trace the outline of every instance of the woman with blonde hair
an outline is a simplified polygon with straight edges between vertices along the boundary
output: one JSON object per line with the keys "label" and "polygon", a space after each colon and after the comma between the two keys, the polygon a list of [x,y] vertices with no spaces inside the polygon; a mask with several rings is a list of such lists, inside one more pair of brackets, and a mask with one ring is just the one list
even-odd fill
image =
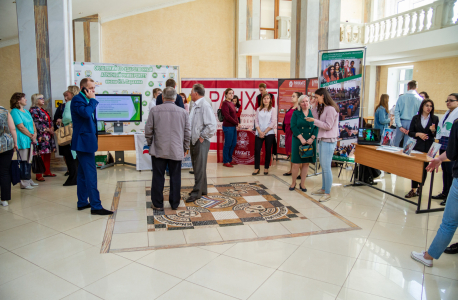
{"label": "woman with blonde hair", "polygon": [[[293,113],[290,125],[292,133],[291,159],[292,167],[292,183],[289,190],[293,191],[296,187],[296,180],[299,170],[300,165],[302,164],[301,169],[301,179],[300,190],[306,192],[307,190],[304,185],[308,172],[309,163],[316,163],[316,138],[318,135],[318,127],[314,125],[314,123],[306,120],[307,117],[314,118],[310,107],[309,96],[303,95],[299,97],[297,109]],[[300,148],[306,145],[312,145],[313,148],[307,153],[301,153]]]}
{"label": "woman with blonde hair", "polygon": [[[77,171],[78,167],[76,157],[76,152],[71,152],[71,144],[65,146],[61,146],[61,154],[64,156],[66,165],[67,165],[69,175],[66,181],[62,186],[70,186],[77,185]],[[62,121],[63,126],[67,126],[72,123],[71,110],[71,100],[66,103],[63,114]],[[68,86],[68,92],[72,94],[71,98],[77,95],[80,91],[79,87],[75,86]]]}
{"label": "woman with blonde hair", "polygon": [[35,126],[37,130],[37,145],[34,151],[34,155],[41,155],[45,166],[46,170],[44,174],[36,174],[36,181],[45,181],[44,177],[55,177],[56,175],[51,173],[50,168],[51,153],[56,151],[56,145],[54,139],[54,132],[53,123],[52,119],[47,111],[43,107],[45,103],[43,95],[39,94],[33,94],[31,98],[32,98],[32,107],[28,110],[32,116]]}
{"label": "woman with blonde hair", "polygon": [[375,109],[374,120],[374,128],[376,129],[380,129],[380,133],[382,134],[384,129],[389,127],[391,120],[389,116],[389,110],[388,105],[389,99],[389,95],[386,94],[382,94],[379,103]]}

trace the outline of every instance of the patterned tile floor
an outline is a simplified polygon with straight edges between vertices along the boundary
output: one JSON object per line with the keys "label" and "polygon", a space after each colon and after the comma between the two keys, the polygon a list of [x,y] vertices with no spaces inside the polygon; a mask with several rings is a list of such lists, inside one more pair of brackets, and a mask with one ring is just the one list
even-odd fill
{"label": "patterned tile floor", "polygon": [[[184,203],[193,186],[182,186],[180,204],[177,210],[172,210],[168,200],[170,187],[164,187],[164,212],[151,209],[151,191],[150,182],[142,181],[118,182],[118,195],[114,202],[115,215],[109,220],[102,248],[104,252],[118,253],[125,251],[134,251],[202,245],[211,245],[234,241],[246,241],[276,239],[361,229],[357,226],[299,190],[287,191],[287,183],[274,175],[270,177],[276,182],[270,186],[283,185],[282,189],[277,188],[277,194],[259,181],[240,181],[248,177],[224,178],[231,183],[208,184],[208,194],[193,203]],[[331,228],[315,223],[288,202],[298,201],[302,202],[299,207],[311,207],[305,213],[311,217],[319,215],[328,217],[337,225]]]}

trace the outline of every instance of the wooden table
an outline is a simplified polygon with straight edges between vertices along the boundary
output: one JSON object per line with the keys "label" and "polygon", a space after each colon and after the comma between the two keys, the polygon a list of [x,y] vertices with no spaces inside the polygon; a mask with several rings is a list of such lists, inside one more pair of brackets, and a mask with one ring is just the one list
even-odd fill
{"label": "wooden table", "polygon": [[380,146],[360,145],[356,144],[355,153],[355,163],[388,172],[420,183],[419,188],[419,196],[418,203],[411,201],[399,196],[390,193],[360,181],[354,176],[354,185],[365,185],[415,205],[417,206],[416,213],[422,213],[439,211],[443,211],[444,208],[431,209],[431,200],[434,177],[434,172],[431,173],[430,188],[428,200],[428,208],[425,210],[421,210],[422,190],[424,184],[422,179],[426,171],[425,167],[432,159],[426,155],[426,153],[406,155],[401,152],[403,151],[393,152],[375,150]]}
{"label": "wooden table", "polygon": [[136,166],[136,164],[125,162],[124,157],[124,151],[135,151],[135,140],[134,135],[121,135],[106,134],[102,135],[98,135],[98,151],[115,151],[115,159],[114,163],[108,164],[100,168],[103,169],[116,165],[114,164],[125,164],[129,165]]}

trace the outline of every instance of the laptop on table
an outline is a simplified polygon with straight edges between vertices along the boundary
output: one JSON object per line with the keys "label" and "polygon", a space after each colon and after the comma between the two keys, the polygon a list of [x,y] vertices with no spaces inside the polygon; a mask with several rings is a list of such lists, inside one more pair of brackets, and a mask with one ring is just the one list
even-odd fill
{"label": "laptop on table", "polygon": [[358,131],[358,138],[357,140],[358,144],[363,145],[373,145],[380,146],[381,144],[381,136],[380,129],[368,128],[359,128]]}

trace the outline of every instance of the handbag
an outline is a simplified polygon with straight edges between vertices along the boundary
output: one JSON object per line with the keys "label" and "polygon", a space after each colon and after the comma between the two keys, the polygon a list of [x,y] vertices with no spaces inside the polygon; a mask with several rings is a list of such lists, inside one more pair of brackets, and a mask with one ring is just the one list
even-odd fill
{"label": "handbag", "polygon": [[21,157],[18,151],[17,152],[17,160],[12,160],[11,163],[10,171],[11,175],[11,182],[13,186],[20,182],[21,181],[20,174],[20,167]]}
{"label": "handbag", "polygon": [[[31,164],[32,172],[35,174],[42,174],[46,172],[46,169],[43,161],[41,157],[42,156],[38,154],[38,151],[39,150],[35,151],[37,154],[38,155],[34,155],[32,159],[32,166]],[[36,147],[38,148],[38,146]]]}
{"label": "handbag", "polygon": [[66,126],[62,127],[61,127],[56,131],[57,142],[59,146],[65,146],[70,144],[72,139],[73,129],[73,123],[70,124]]}
{"label": "handbag", "polygon": [[224,120],[224,114],[223,116],[222,111],[223,110],[219,109],[217,110],[217,114],[219,122],[223,122]]}
{"label": "handbag", "polygon": [[314,153],[314,150],[313,145],[302,145],[300,146],[299,147],[299,154],[301,158],[308,158],[313,157]]}

